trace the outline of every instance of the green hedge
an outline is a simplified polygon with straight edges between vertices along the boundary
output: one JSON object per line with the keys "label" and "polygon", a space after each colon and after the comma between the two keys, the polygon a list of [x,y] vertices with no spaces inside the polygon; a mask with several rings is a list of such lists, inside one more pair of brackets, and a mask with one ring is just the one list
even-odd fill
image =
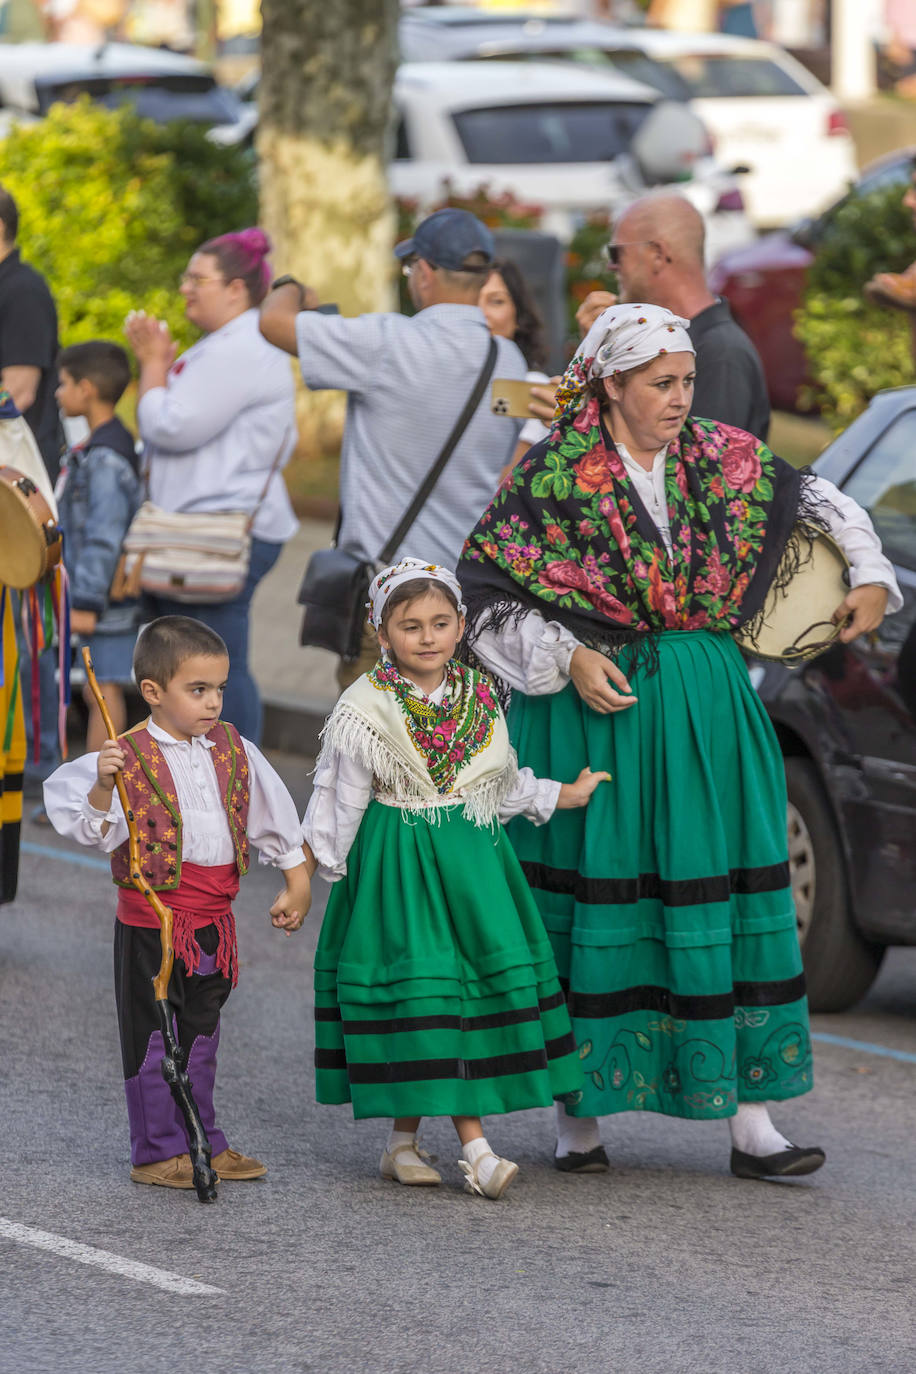
{"label": "green hedge", "polygon": [[74,105],[55,105],[43,121],[14,129],[2,143],[2,179],[16,199],[20,213],[19,241],[23,257],[47,277],[57,303],[63,344],[95,337],[121,338],[126,311],[141,307],[167,320],[177,340],[186,346],[197,334],[185,319],[178,283],[189,256],[204,239],[257,222],[257,197],[254,156],[250,151],[213,145],[200,127],[183,122],[158,126],[125,108],[111,112],[85,98]]}
{"label": "green hedge", "polygon": [[902,205],[902,187],[893,186],[862,196],[852,196],[834,212],[808,272],[803,302],[796,318],[795,332],[805,348],[816,391],[812,398],[833,430],[840,433],[867,405],[870,398],[882,389],[912,383],[916,380],[908,315],[867,303],[862,293],[863,285],[877,272],[902,272],[916,257],[916,238],[910,213]]}

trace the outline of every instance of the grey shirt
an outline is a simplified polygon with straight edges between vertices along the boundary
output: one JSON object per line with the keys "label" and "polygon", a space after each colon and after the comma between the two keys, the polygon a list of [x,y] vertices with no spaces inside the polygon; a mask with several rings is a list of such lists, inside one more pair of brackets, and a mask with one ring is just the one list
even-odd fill
{"label": "grey shirt", "polygon": [[696,352],[696,381],[691,410],[692,415],[736,426],[766,443],[770,422],[770,404],[761,361],[750,338],[733,318],[728,303],[720,299],[690,319],[689,333]]}
{"label": "grey shirt", "polygon": [[[375,559],[401,518],[448,437],[479,375],[490,343],[484,314],[474,305],[442,304],[428,307],[411,318],[390,312],[345,318],[308,311],[298,314],[296,324],[299,360],[304,381],[310,389],[342,389],[349,395],[341,458],[340,489],[342,521],[338,544],[369,559]],[[511,457],[523,422],[491,414],[489,385],[430,496],[393,560],[409,554],[455,568],[464,540],[496,492],[501,470]],[[513,342],[500,338],[493,377],[523,379],[527,370],[522,354]]]}

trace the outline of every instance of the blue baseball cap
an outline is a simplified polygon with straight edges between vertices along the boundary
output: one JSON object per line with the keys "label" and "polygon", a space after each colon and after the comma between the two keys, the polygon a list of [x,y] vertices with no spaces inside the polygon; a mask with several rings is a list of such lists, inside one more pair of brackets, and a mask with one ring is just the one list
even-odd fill
{"label": "blue baseball cap", "polygon": [[475,253],[483,254],[488,264],[495,257],[495,243],[490,230],[478,219],[467,211],[454,207],[446,207],[435,212],[421,222],[411,238],[399,242],[394,249],[395,256],[400,259],[415,256],[423,259],[432,265],[455,271],[465,270],[464,265],[468,255]]}

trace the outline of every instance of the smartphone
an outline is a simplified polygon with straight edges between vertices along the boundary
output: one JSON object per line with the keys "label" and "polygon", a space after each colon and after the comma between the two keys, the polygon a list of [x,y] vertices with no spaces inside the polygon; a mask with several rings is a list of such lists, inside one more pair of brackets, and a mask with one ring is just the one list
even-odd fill
{"label": "smartphone", "polygon": [[316,313],[321,313],[327,315],[337,315],[340,313],[338,305],[334,303],[329,303],[327,304],[321,304],[316,307],[315,308]]}
{"label": "smartphone", "polygon": [[532,383],[522,380],[496,378],[491,385],[490,409],[492,413],[517,418],[531,419],[532,415],[528,408],[531,398],[530,394]]}

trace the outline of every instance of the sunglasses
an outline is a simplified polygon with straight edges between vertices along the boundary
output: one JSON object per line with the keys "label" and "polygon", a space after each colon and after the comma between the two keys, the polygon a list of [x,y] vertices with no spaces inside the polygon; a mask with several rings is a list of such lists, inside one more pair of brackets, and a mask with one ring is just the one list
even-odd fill
{"label": "sunglasses", "polygon": [[607,243],[604,248],[604,253],[610,266],[616,269],[619,265],[620,259],[620,253],[623,248],[645,244],[659,246],[656,240],[640,240],[638,241],[629,241],[618,243]]}

